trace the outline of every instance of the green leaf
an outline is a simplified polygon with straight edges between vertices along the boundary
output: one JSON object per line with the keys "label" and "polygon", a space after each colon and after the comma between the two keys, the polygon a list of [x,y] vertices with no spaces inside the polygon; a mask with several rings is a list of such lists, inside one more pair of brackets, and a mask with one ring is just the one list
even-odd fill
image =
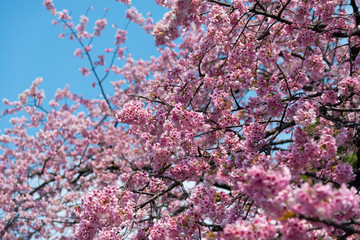
{"label": "green leaf", "polygon": [[343,154],[347,152],[347,147],[345,146],[338,146],[337,154],[340,155],[338,154]]}
{"label": "green leaf", "polygon": [[305,181],[307,181],[311,178],[309,176],[302,174],[299,176]]}
{"label": "green leaf", "polygon": [[317,118],[315,123],[305,128],[306,131],[308,135],[312,136],[316,127],[319,125],[320,125],[320,117]]}
{"label": "green leaf", "polygon": [[348,162],[354,169],[357,168],[357,164],[358,158],[356,153],[352,153],[348,155],[344,158],[344,162]]}

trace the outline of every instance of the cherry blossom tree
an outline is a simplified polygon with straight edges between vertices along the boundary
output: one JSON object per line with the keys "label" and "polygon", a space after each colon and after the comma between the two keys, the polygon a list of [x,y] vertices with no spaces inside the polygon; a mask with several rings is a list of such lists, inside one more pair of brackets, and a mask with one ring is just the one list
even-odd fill
{"label": "cherry blossom tree", "polygon": [[[114,29],[114,44],[97,54],[91,46],[109,24],[105,18],[97,19],[94,26],[89,26],[88,16],[82,16],[77,24],[67,10],[57,10],[52,0],[45,0],[44,5],[54,18],[53,23],[65,27],[61,36],[75,40],[75,57],[85,57],[80,70],[102,94],[98,99],[86,99],[70,91],[68,86],[57,91],[53,99],[46,102],[39,78],[14,101],[4,100],[7,107],[1,115],[10,115],[12,126],[0,136],[0,238],[5,240],[16,239],[272,239],[356,239],[360,237],[360,166],[358,160],[360,149],[359,105],[360,101],[360,14],[356,0],[156,0],[157,4],[169,10],[158,23],[138,12],[129,0],[121,0],[119,4],[129,4],[125,17],[153,36],[160,55],[139,61],[125,54],[127,33],[125,29]],[[113,86],[112,93],[105,90],[107,85]]]}

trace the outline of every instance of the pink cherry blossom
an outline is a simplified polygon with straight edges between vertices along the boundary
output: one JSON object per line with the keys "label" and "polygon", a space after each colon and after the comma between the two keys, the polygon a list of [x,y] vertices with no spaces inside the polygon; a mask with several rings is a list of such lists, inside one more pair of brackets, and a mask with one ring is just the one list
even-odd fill
{"label": "pink cherry blossom", "polygon": [[107,24],[107,20],[104,18],[102,19],[100,19],[95,22],[95,28],[94,26],[95,34],[95,35],[99,37],[101,33],[102,29],[103,31],[104,29]]}
{"label": "pink cherry blossom", "polygon": [[[0,132],[0,239],[293,239],[360,239],[359,152],[360,144],[359,115],[360,96],[359,77],[359,29],[358,2],[341,0],[323,1],[219,0],[153,0],[164,12],[163,16],[143,12],[135,6],[126,6],[124,14],[103,7],[110,18],[98,16],[96,10],[77,18],[76,11],[57,10],[51,0],[42,2],[62,32],[59,37],[74,39],[74,56],[86,62],[79,67],[82,74],[89,77],[83,85],[99,92],[91,98],[72,91],[68,84],[48,99],[41,87],[42,78],[38,78],[14,100],[4,98],[0,117],[10,126]],[[138,59],[127,44],[132,43],[133,24],[143,33],[152,35],[157,54]],[[131,5],[131,0],[116,0],[122,4]],[[108,41],[100,40],[112,35],[115,39]],[[107,33],[103,32],[108,23],[112,26]],[[141,37],[138,48],[143,49]],[[94,24],[89,31],[88,23]]]}
{"label": "pink cherry blossom", "polygon": [[81,55],[82,54],[82,50],[79,48],[77,48],[74,53],[74,57],[75,55],[76,57]]}
{"label": "pink cherry blossom", "polygon": [[83,67],[79,69],[84,76],[89,76],[90,74],[90,70],[88,68],[84,67]]}
{"label": "pink cherry blossom", "polygon": [[87,45],[89,46],[85,46],[84,49],[85,52],[90,52],[92,48],[92,45]]}

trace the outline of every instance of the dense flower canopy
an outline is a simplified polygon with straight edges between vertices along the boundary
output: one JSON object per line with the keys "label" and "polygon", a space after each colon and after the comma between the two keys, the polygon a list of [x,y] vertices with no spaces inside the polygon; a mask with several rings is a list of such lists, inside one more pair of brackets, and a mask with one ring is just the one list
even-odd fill
{"label": "dense flower canopy", "polygon": [[[59,35],[76,41],[75,57],[84,57],[84,66],[79,67],[83,75],[94,80],[93,86],[99,89],[102,98],[86,99],[70,91],[68,86],[58,90],[53,99],[44,104],[45,94],[40,88],[41,78],[37,78],[29,88],[20,94],[17,101],[3,100],[7,107],[1,115],[13,115],[10,128],[0,135],[0,238],[5,240],[18,239],[290,239],[356,239],[360,237],[360,166],[358,162],[360,147],[359,105],[360,101],[360,14],[356,0],[156,0],[157,4],[169,10],[157,24],[149,17],[145,17],[127,0],[116,0],[129,6],[125,17],[153,36],[160,56],[138,61],[125,53],[127,30],[114,28],[114,43],[100,53],[94,53],[93,42],[109,24],[106,18],[97,19],[91,28],[88,16],[82,16],[77,24],[67,10],[57,10],[52,0],[44,0],[44,6],[54,17],[53,24],[63,25],[65,31]],[[106,92],[104,86],[112,84],[113,92]],[[114,76],[123,80],[112,81]],[[119,65],[122,58],[126,64]]]}

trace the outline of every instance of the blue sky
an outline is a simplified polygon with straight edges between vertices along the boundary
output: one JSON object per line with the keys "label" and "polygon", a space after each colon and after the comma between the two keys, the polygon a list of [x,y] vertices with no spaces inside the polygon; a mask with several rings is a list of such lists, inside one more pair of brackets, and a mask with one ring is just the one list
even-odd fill
{"label": "blue sky", "polygon": [[[0,39],[1,52],[0,57],[0,70],[1,74],[0,81],[0,99],[6,98],[10,100],[17,100],[18,94],[28,88],[36,77],[43,77],[43,82],[39,87],[45,90],[45,103],[51,100],[57,88],[63,88],[66,84],[70,84],[70,90],[89,98],[99,96],[99,89],[91,87],[91,83],[95,81],[92,76],[84,77],[79,70],[80,67],[89,66],[87,60],[74,57],[74,51],[80,45],[75,41],[67,39],[61,39],[57,36],[64,31],[60,25],[55,26],[50,23],[54,17],[44,8],[42,0],[34,0],[30,1],[18,0],[7,1],[0,0],[0,27],[2,35]],[[125,16],[126,6],[114,0],[52,0],[58,10],[66,9],[70,12],[76,25],[79,21],[80,15],[84,15],[90,5],[94,9],[88,13],[89,20],[88,31],[92,32],[93,24],[96,20],[103,17],[105,7],[109,8],[107,15],[109,25],[104,30],[101,37],[94,40],[92,54],[94,61],[98,54],[103,54],[106,47],[113,47],[115,30],[111,28],[111,24],[115,24],[120,28],[124,29],[128,22]],[[134,59],[148,59],[153,55],[158,55],[152,36],[148,35],[134,23],[127,25],[128,38],[125,44]],[[133,0],[132,4],[146,17],[147,12],[151,12],[155,22],[161,19],[166,9],[157,6],[154,0]],[[0,130],[7,126],[8,118],[0,118]],[[121,79],[117,75],[111,74],[106,82]],[[5,108],[1,100],[0,111]]]}

